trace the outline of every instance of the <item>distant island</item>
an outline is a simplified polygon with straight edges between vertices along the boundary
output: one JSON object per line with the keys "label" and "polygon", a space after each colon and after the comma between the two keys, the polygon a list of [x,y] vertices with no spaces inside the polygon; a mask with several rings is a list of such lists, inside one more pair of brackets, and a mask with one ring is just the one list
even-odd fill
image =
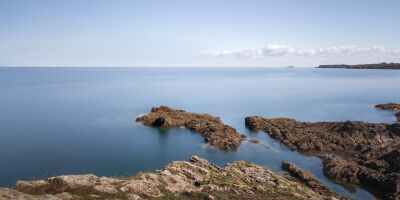
{"label": "distant island", "polygon": [[321,65],[316,68],[337,68],[356,69],[400,69],[400,63],[379,63],[377,64],[367,64],[349,65],[342,64],[338,65]]}

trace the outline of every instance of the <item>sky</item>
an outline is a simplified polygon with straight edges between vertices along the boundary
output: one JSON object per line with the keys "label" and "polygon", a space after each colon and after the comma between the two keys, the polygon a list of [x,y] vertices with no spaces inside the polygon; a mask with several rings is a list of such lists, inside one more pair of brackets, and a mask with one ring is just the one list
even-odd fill
{"label": "sky", "polygon": [[208,0],[51,0],[0,0],[0,66],[47,66],[51,67],[70,66],[150,67],[151,66],[260,66],[264,67],[295,66],[317,66],[321,64],[348,64],[394,62],[400,62],[400,0]]}

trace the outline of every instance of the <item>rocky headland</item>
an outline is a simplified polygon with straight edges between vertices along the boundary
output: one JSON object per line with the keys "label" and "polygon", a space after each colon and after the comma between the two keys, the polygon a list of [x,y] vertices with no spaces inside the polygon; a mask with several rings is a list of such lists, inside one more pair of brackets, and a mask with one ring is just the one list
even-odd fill
{"label": "rocky headland", "polygon": [[232,126],[226,125],[221,121],[219,117],[214,116],[206,114],[198,114],[174,109],[164,106],[157,107],[152,107],[151,112],[143,116],[136,118],[136,121],[148,126],[160,127],[164,128],[179,127],[184,127],[194,131],[201,134],[204,138],[205,142],[224,150],[236,150],[240,144],[243,139],[244,141],[245,136],[237,132]]}
{"label": "rocky headland", "polygon": [[252,116],[245,119],[246,126],[252,130],[262,130],[291,149],[305,153],[323,157],[324,173],[329,177],[337,182],[357,184],[364,186],[383,199],[400,199],[400,150],[400,124],[371,123],[356,121],[332,122],[300,122],[293,119],[283,118],[276,118],[268,119],[258,116]]}
{"label": "rocky headland", "polygon": [[337,68],[356,69],[400,69],[400,63],[379,63],[377,64],[367,64],[349,65],[342,64],[338,65],[321,65],[316,68]]}
{"label": "rocky headland", "polygon": [[[156,172],[140,173],[133,177],[125,177],[121,178],[109,177],[99,177],[90,174],[84,175],[72,175],[53,177],[44,180],[28,181],[18,181],[16,185],[15,189],[4,188],[0,188],[0,199],[62,200],[99,199],[128,199],[132,200],[147,199],[200,199],[204,200],[223,199],[249,199],[253,200],[264,199],[337,199],[344,198],[333,192],[321,192],[315,188],[323,188],[323,190],[328,190],[316,183],[303,184],[297,181],[289,180],[272,172],[268,169],[247,162],[239,161],[229,164],[222,168],[196,156],[192,156],[189,161],[175,161],[166,166],[163,170],[157,170]],[[295,169],[293,174],[297,173],[298,169]]]}

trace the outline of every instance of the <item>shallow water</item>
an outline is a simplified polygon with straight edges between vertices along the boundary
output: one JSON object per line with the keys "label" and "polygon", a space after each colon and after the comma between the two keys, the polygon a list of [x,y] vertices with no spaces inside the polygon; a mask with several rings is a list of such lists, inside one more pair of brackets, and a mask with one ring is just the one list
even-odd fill
{"label": "shallow water", "polygon": [[[198,155],[220,165],[237,160],[251,161],[281,173],[280,164],[282,160],[289,160],[310,171],[331,188],[352,198],[367,199],[373,198],[368,192],[359,188],[348,188],[335,184],[323,176],[320,158],[308,157],[292,151],[277,143],[266,134],[251,132],[244,125],[244,117],[251,115],[259,115],[267,117],[288,117],[306,121],[319,121],[356,120],[391,123],[395,120],[392,112],[377,110],[372,105],[391,101],[400,102],[400,70],[360,70],[297,68],[293,69],[279,68],[30,68],[0,68],[0,186],[12,187],[18,179],[35,179],[64,174],[75,174],[92,173],[103,176],[129,176],[141,171],[150,171],[161,168],[172,160],[186,160],[192,155]],[[149,112],[151,106],[165,105],[194,112],[212,114],[220,117],[226,123],[236,128],[239,132],[260,139],[266,146],[243,142],[236,152],[225,152],[205,145],[200,135],[181,128],[172,129],[165,131],[137,124],[134,120],[136,116]]]}

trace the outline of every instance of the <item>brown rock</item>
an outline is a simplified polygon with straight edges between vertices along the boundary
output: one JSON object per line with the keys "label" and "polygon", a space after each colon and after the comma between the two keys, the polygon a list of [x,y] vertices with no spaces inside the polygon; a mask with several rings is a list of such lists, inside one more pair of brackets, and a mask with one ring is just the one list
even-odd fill
{"label": "brown rock", "polygon": [[376,150],[381,150],[383,147],[387,149],[396,149],[400,144],[400,137],[396,132],[397,125],[389,125],[381,123],[371,123],[356,121],[334,122],[299,122],[293,119],[283,118],[276,118],[268,119],[257,116],[246,118],[246,124],[250,129],[257,130],[263,130],[274,138],[286,145],[291,149],[296,150],[323,155],[323,153],[334,153],[343,154],[356,157],[367,152],[372,152]]}
{"label": "brown rock", "polygon": [[259,140],[255,138],[252,138],[248,140],[250,143],[258,144],[261,142]]}
{"label": "brown rock", "polygon": [[341,196],[324,185],[314,176],[310,173],[304,170],[292,163],[287,161],[283,161],[282,164],[282,169],[286,171],[293,177],[297,179],[302,183],[309,187],[314,191],[320,194],[328,194],[334,197],[341,198]]}
{"label": "brown rock", "polygon": [[[399,165],[400,131],[400,124],[394,124],[390,125],[381,123],[371,123],[356,121],[334,122],[299,122],[293,119],[281,118],[267,119],[257,116],[246,118],[246,125],[251,129],[264,131],[293,150],[297,150],[311,154],[323,156],[326,154],[334,154],[337,156],[330,156],[324,159],[324,171],[327,176],[339,182],[346,183],[359,184],[373,191],[378,191],[378,195],[385,199],[393,199],[400,198],[399,193],[398,183]],[[341,156],[346,157],[344,160]]]}
{"label": "brown rock", "polygon": [[329,177],[339,182],[346,183],[360,184],[363,185],[384,199],[393,199],[397,200],[400,196],[400,177],[399,173],[394,173],[384,174],[380,172],[356,163],[355,161],[350,160],[346,160],[338,156],[331,156],[324,159],[324,173]]}
{"label": "brown rock", "polygon": [[400,109],[400,104],[394,103],[387,103],[383,104],[379,104],[374,106],[377,108],[387,110],[395,111],[399,111]]}
{"label": "brown rock", "polygon": [[178,110],[163,106],[156,108],[152,108],[150,113],[146,115],[137,118],[136,121],[148,126],[162,127],[167,128],[184,126],[185,127],[201,134],[204,138],[206,142],[221,149],[228,150],[236,150],[245,136],[238,133],[233,127],[226,125],[217,117],[212,116],[207,114],[198,114],[187,112],[182,110]]}
{"label": "brown rock", "polygon": [[352,161],[346,160],[338,156],[330,156],[323,159],[323,168],[325,175],[326,175],[331,178],[338,182],[343,183],[361,184],[360,183],[360,179],[359,181],[358,175],[361,169],[360,170],[360,165]]}

